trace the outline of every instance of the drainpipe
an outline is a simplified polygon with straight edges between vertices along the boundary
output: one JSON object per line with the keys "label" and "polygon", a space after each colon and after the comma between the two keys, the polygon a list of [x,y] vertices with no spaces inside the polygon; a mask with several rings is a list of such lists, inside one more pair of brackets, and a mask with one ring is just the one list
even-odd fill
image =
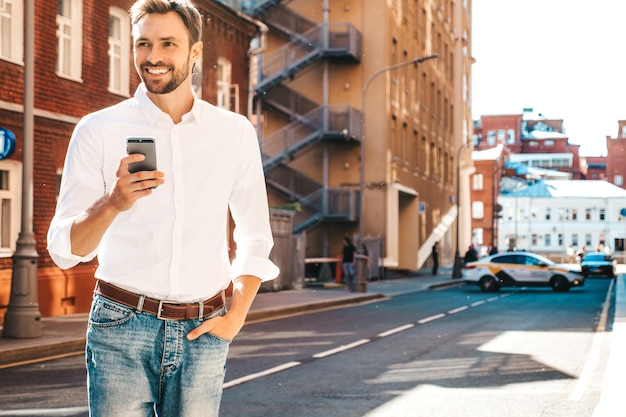
{"label": "drainpipe", "polygon": [[[329,117],[329,64],[328,60],[324,60],[323,87],[323,103],[322,124],[324,132],[328,131],[329,126],[328,121]],[[328,213],[329,174],[329,144],[325,141],[323,145],[323,180],[324,192],[322,198],[322,211],[324,214]],[[324,0],[323,13],[323,39],[322,46],[324,50],[328,49],[329,13],[330,9],[329,0]],[[324,242],[323,253],[325,257],[329,256],[329,230],[328,223],[324,228]]]}
{"label": "drainpipe", "polygon": [[[259,145],[262,146],[262,140],[261,105],[260,100],[256,100],[256,106],[254,106],[254,98],[255,94],[254,87],[258,81],[262,59],[262,56],[266,48],[266,39],[269,28],[262,22],[240,11],[239,9],[231,7],[232,12],[242,19],[252,23],[258,28],[258,34],[259,43],[258,47],[250,50],[251,57],[256,57],[257,69],[257,77],[255,80],[252,76],[251,71],[249,71],[249,83],[247,103],[247,114],[248,118],[251,114],[256,114],[256,124],[255,124]],[[250,62],[255,61],[251,59]],[[253,112],[253,106],[255,111]]]}

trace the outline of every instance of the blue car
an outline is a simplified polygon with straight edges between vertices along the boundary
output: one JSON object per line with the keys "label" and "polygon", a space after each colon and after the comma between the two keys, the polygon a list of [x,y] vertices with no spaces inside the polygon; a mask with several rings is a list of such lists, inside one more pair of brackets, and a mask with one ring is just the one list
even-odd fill
{"label": "blue car", "polygon": [[598,276],[606,276],[612,278],[616,277],[617,267],[617,261],[613,256],[600,252],[596,252],[592,253],[589,253],[585,255],[581,263],[581,271],[584,277],[588,277],[593,275]]}

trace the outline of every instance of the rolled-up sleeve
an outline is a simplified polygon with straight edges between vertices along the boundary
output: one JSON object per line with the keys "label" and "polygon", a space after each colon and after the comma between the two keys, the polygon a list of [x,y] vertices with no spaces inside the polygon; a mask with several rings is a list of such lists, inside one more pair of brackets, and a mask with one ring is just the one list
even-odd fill
{"label": "rolled-up sleeve", "polygon": [[[99,198],[103,195],[104,186],[98,189],[89,184],[103,184],[102,171],[99,164],[101,157],[94,144],[93,136],[88,134],[82,123],[78,123],[70,142],[65,162],[60,191],[55,214],[49,226],[47,237],[47,249],[52,259],[58,267],[65,269],[70,268],[81,262],[86,262],[94,259],[97,253],[97,248],[91,253],[85,256],[79,256],[72,254],[70,234],[74,220],[84,214],[87,209]],[[77,136],[82,136],[81,141],[77,140]]]}
{"label": "rolled-up sleeve", "polygon": [[236,255],[231,268],[231,279],[244,275],[253,275],[264,281],[272,280],[279,275],[279,268],[268,258],[273,245],[273,239],[269,221],[269,212],[266,188],[260,152],[255,132],[252,126],[247,122],[242,125],[243,135],[240,162],[229,204],[235,225],[233,236],[236,244]]}
{"label": "rolled-up sleeve", "polygon": [[85,256],[79,256],[72,254],[70,235],[72,225],[76,216],[60,219],[54,219],[48,231],[47,241],[48,243],[48,251],[52,259],[59,268],[64,269],[70,268],[82,262],[88,262],[95,258],[98,249]]}

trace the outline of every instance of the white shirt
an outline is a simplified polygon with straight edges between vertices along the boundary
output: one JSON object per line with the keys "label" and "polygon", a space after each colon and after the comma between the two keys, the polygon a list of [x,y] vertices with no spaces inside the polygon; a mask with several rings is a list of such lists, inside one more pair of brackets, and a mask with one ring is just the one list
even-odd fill
{"label": "white shirt", "polygon": [[[98,266],[95,277],[139,294],[160,299],[181,302],[192,302],[209,298],[228,286],[230,280],[242,275],[253,275],[264,281],[276,278],[279,269],[268,258],[273,242],[269,221],[268,204],[260,153],[255,130],[245,117],[215,107],[196,98],[191,110],[177,125],[149,99],[142,84],[133,98],[84,117],[76,126],[68,148],[56,212],[48,232],[48,251],[57,265],[65,269],[98,256]],[[82,257],[71,254],[70,229],[73,221],[113,188],[120,159],[126,155],[126,139],[129,135],[155,137],[158,170],[165,172],[165,183],[154,190],[150,196],[139,199],[131,209],[120,213],[104,235],[98,247],[89,255]],[[229,208],[235,222],[234,238],[237,246],[236,256],[231,266],[229,261],[227,215]]]}

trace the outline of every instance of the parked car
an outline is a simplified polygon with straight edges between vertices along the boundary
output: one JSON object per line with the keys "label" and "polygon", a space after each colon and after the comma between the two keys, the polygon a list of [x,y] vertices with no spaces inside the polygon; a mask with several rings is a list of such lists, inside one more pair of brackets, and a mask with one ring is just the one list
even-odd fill
{"label": "parked car", "polygon": [[477,285],[484,291],[498,291],[501,287],[542,286],[548,286],[557,291],[566,291],[573,287],[584,285],[585,278],[579,269],[573,269],[571,265],[558,264],[540,255],[523,251],[507,252],[486,257],[477,261],[466,264],[463,273],[463,279],[465,283]]}
{"label": "parked car", "polygon": [[593,275],[602,276],[607,276],[612,278],[616,276],[617,268],[617,260],[611,255],[600,252],[596,252],[592,253],[587,253],[581,262],[581,272],[586,277]]}

